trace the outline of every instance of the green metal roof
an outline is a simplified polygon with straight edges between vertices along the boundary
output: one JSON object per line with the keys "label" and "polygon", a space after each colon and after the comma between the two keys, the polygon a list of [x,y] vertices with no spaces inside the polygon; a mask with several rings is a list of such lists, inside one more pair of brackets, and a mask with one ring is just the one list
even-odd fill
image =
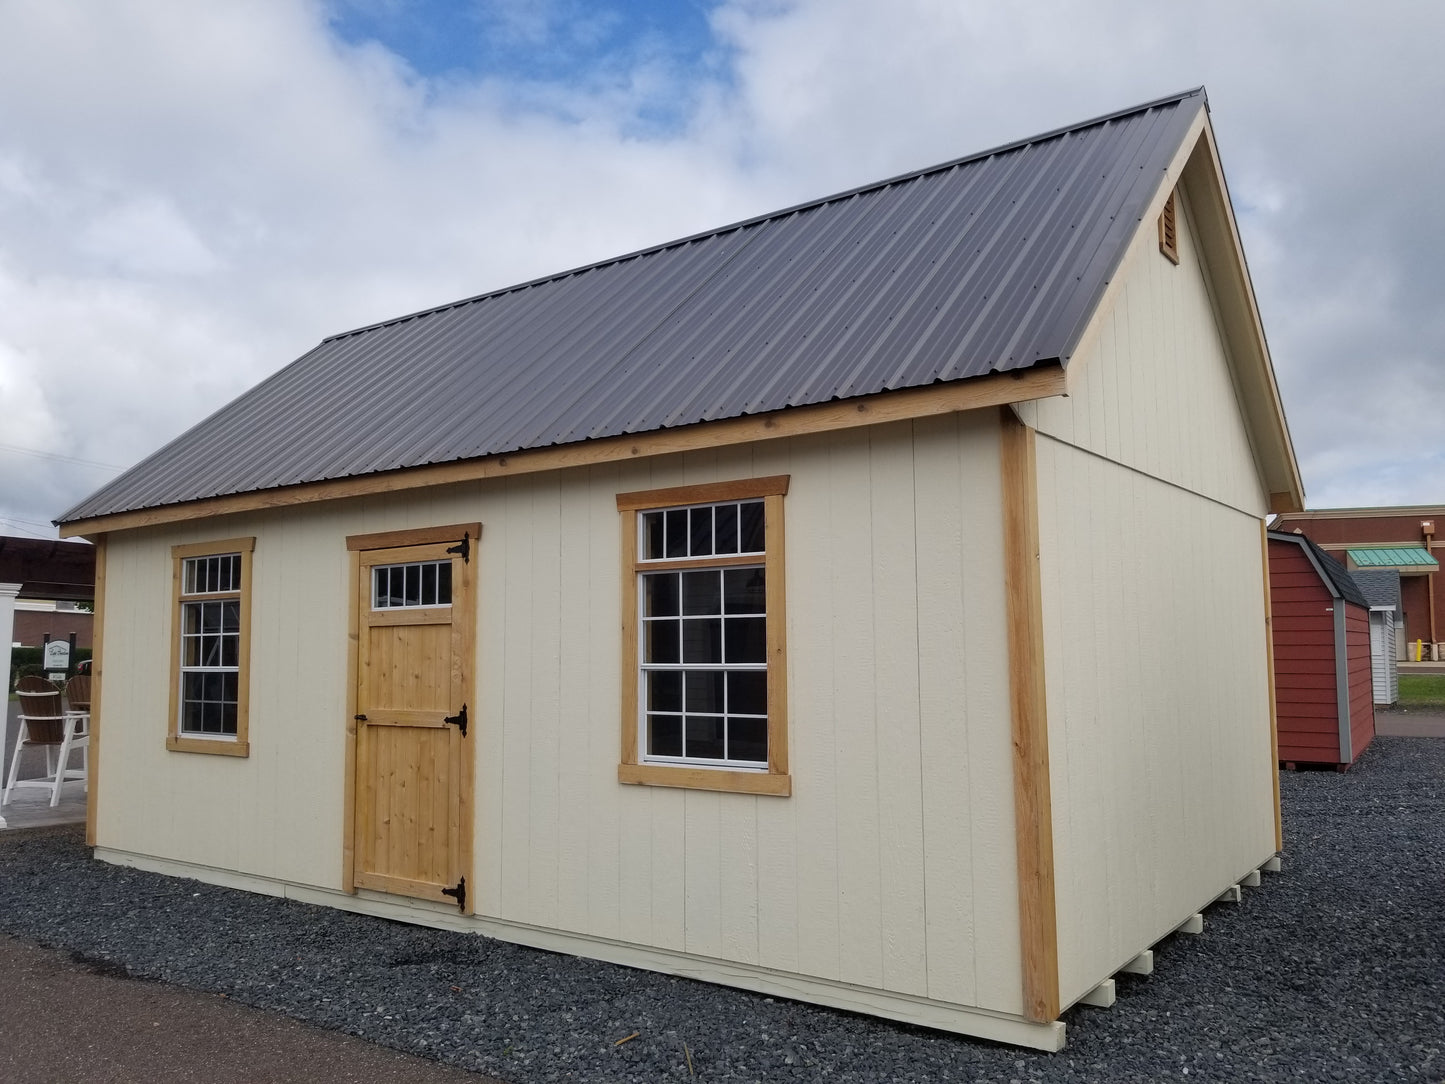
{"label": "green metal roof", "polygon": [[1438,568],[1438,562],[1424,547],[1370,547],[1370,548],[1348,548],[1349,559],[1357,566],[1363,568]]}

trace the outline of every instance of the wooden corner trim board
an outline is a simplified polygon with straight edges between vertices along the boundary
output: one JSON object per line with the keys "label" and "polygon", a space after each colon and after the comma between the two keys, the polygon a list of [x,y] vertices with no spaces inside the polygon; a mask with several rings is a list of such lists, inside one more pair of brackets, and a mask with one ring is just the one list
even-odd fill
{"label": "wooden corner trim board", "polygon": [[88,536],[100,533],[301,504],[655,456],[973,410],[1067,394],[1064,370],[1056,363],[1040,363],[1030,369],[781,410],[742,417],[486,457],[249,492],[65,522],[60,525],[62,537]]}
{"label": "wooden corner trim board", "polygon": [[345,717],[342,848],[342,890],[350,894],[356,894],[355,871],[355,811],[357,743],[357,702],[360,593],[360,554],[348,538],[348,638]]}
{"label": "wooden corner trim board", "polygon": [[1054,1020],[1060,1012],[1059,975],[1047,723],[1043,655],[1042,591],[1040,574],[1035,431],[1021,422],[1009,407],[1002,408],[1000,438],[1011,719],[1024,1015],[1036,1023]]}
{"label": "wooden corner trim board", "polygon": [[92,682],[89,727],[90,736],[86,764],[87,769],[86,796],[86,845],[94,847],[96,843],[100,757],[100,721],[103,684],[103,653],[105,606],[107,541],[104,535],[96,539],[95,594],[93,604],[92,663]]}
{"label": "wooden corner trim board", "polygon": [[1272,619],[1272,602],[1270,574],[1268,525],[1261,519],[1260,525],[1266,661],[1267,665],[1271,752],[1270,770],[1273,786],[1275,840],[1277,852],[1283,850],[1281,793],[1280,789],[1278,719]]}

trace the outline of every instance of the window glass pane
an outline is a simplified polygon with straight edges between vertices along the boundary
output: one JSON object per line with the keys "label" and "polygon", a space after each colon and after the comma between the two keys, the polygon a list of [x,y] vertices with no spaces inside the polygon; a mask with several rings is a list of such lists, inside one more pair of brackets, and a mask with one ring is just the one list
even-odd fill
{"label": "window glass pane", "polygon": [[648,684],[647,707],[652,711],[682,712],[682,673],[678,671],[653,671],[646,675]]}
{"label": "window glass pane", "polygon": [[658,559],[664,557],[664,520],[662,512],[649,512],[643,514],[643,559]]}
{"label": "window glass pane", "polygon": [[679,620],[661,620],[645,622],[644,655],[644,662],[653,663],[679,663]]}
{"label": "window glass pane", "polygon": [[685,736],[684,755],[692,758],[723,759],[725,751],[724,738],[724,723],[722,717],[687,715],[685,723]]}
{"label": "window glass pane", "polygon": [[738,553],[738,520],[736,504],[724,504],[715,507],[715,552],[720,555]]}
{"label": "window glass pane", "polygon": [[207,699],[202,706],[202,731],[209,734],[222,734],[222,706],[219,700]]}
{"label": "window glass pane", "polygon": [[689,551],[691,556],[708,556],[713,554],[713,506],[693,507],[689,512],[690,532]]}
{"label": "window glass pane", "polygon": [[[730,663],[762,663],[766,661],[766,617],[748,618],[729,618],[727,622],[726,661]],[[685,657],[684,661],[693,661]]]}
{"label": "window glass pane", "polygon": [[740,504],[740,553],[764,552],[764,506],[762,501],[751,501]]}
{"label": "window glass pane", "polygon": [[201,628],[204,633],[214,633],[222,630],[223,615],[220,603],[214,602],[199,603],[201,610]]}
{"label": "window glass pane", "polygon": [[644,616],[676,616],[679,612],[679,602],[678,598],[679,582],[677,573],[661,573],[644,575]]}
{"label": "window glass pane", "polygon": [[720,604],[720,573],[716,570],[685,572],[681,574],[682,613],[689,616],[718,615],[722,612]]}
{"label": "window glass pane", "polygon": [[182,678],[182,695],[187,702],[203,700],[202,679],[203,675],[196,673],[183,673]]}
{"label": "window glass pane", "polygon": [[765,719],[730,718],[728,728],[728,759],[763,763],[767,762],[767,724]]}
{"label": "window glass pane", "polygon": [[203,604],[197,603],[184,603],[182,607],[183,619],[183,635],[194,635],[199,633],[201,622],[201,612]]}
{"label": "window glass pane", "polygon": [[239,667],[239,647],[240,639],[238,635],[230,634],[221,638],[221,650],[220,665],[228,667]]}
{"label": "window glass pane", "polygon": [[727,674],[727,709],[730,714],[759,715],[767,715],[767,671],[735,671]]}
{"label": "window glass pane", "polygon": [[451,605],[452,573],[450,560],[373,567],[373,609]]}
{"label": "window glass pane", "polygon": [[682,742],[682,720],[681,716],[648,715],[648,734],[647,751],[650,755],[661,756],[681,756],[683,751]]}
{"label": "window glass pane", "polygon": [[227,600],[216,604],[221,610],[220,626],[223,631],[231,633],[239,632],[240,624],[240,600]]}
{"label": "window glass pane", "polygon": [[682,659],[683,663],[722,663],[722,620],[718,618],[704,618],[683,620],[683,636]]}
{"label": "window glass pane", "polygon": [[202,717],[202,704],[197,700],[186,700],[182,707],[181,730],[187,732],[197,732],[201,729]]}
{"label": "window glass pane", "polygon": [[765,572],[763,568],[724,569],[723,583],[724,612],[728,614],[763,613],[766,605]]}
{"label": "window glass pane", "polygon": [[666,523],[665,556],[669,558],[687,557],[687,540],[688,536],[687,509],[669,511],[665,513]]}
{"label": "window glass pane", "polygon": [[237,732],[237,723],[238,705],[233,699],[220,705],[220,733],[234,736]]}
{"label": "window glass pane", "polygon": [[726,674],[719,671],[688,671],[685,675],[685,710],[689,713],[716,713],[721,714],[724,710],[724,687]]}

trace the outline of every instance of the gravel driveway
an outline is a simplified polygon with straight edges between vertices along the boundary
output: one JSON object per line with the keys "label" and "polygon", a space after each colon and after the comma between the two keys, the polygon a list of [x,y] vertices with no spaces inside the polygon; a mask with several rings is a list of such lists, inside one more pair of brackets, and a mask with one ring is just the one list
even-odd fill
{"label": "gravel driveway", "polygon": [[1174,935],[1156,947],[1156,972],[1150,977],[1119,976],[1118,1001],[1111,1010],[1077,1009],[1067,1014],[1070,1044],[1059,1055],[1032,1053],[663,976],[95,863],[75,833],[0,834],[0,931],[64,950],[102,970],[193,987],[520,1084],[545,1081],[1329,1081],[1442,1081],[1445,1063],[1445,739],[1381,737],[1349,773],[1285,773],[1283,780],[1286,838],[1284,872],[1245,892],[1244,902],[1211,907],[1203,936]]}

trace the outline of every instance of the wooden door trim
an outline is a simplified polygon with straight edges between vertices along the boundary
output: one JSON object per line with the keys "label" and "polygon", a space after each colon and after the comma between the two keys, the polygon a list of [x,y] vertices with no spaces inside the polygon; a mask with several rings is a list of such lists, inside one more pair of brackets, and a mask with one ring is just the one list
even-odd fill
{"label": "wooden door trim", "polygon": [[480,536],[481,523],[476,522],[461,524],[370,533],[347,536],[346,542],[349,550],[356,551],[395,548],[408,548],[419,545],[461,541],[465,537],[475,540]]}

